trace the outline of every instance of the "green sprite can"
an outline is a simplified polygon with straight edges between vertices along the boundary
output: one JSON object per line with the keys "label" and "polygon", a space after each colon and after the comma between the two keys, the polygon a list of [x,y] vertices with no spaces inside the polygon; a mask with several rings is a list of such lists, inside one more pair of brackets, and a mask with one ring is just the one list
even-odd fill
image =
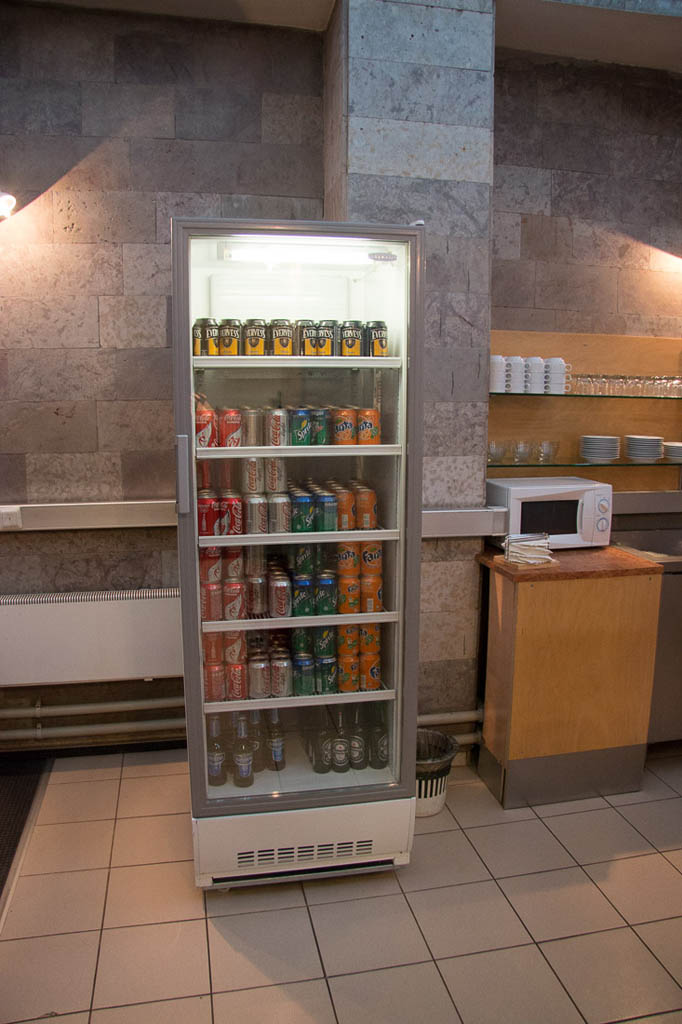
{"label": "green sprite can", "polygon": [[311,424],[310,411],[306,408],[300,408],[291,410],[290,419],[291,446],[307,446],[311,444]]}
{"label": "green sprite can", "polygon": [[293,555],[291,567],[295,574],[309,575],[313,575],[316,569],[313,549],[313,545],[301,545],[291,549]]}
{"label": "green sprite can", "polygon": [[312,656],[314,649],[314,642],[311,628],[295,627],[291,632],[291,649],[293,655],[305,655]]}
{"label": "green sprite can", "polygon": [[330,415],[328,409],[323,408],[310,410],[311,430],[311,444],[316,445],[328,445],[332,443],[330,428]]}
{"label": "green sprite can", "polygon": [[314,518],[314,528],[316,532],[325,532],[337,530],[338,505],[336,495],[323,491],[316,495],[315,501]]}
{"label": "green sprite can", "polygon": [[335,573],[330,572],[325,572],[318,575],[315,582],[315,614],[322,615],[332,615],[337,613],[337,585]]}
{"label": "green sprite can", "polygon": [[313,531],[314,513],[315,508],[312,496],[304,492],[292,494],[292,502],[291,529],[293,533],[308,533]]}
{"label": "green sprite can", "polygon": [[315,605],[313,580],[311,576],[302,574],[293,576],[293,598],[292,602],[293,606],[292,613],[294,617],[299,617],[313,615],[315,614]]}
{"label": "green sprite can", "polygon": [[336,640],[335,629],[332,627],[315,627],[313,630],[314,652],[316,658],[321,658],[334,657],[336,654]]}
{"label": "green sprite can", "polygon": [[338,692],[337,666],[337,658],[333,657],[315,658],[315,686],[317,694],[332,694]]}
{"label": "green sprite can", "polygon": [[293,658],[293,687],[294,695],[299,696],[311,696],[315,694],[315,663],[312,657],[305,655],[298,655]]}
{"label": "green sprite can", "polygon": [[329,546],[324,544],[316,544],[313,548],[313,555],[314,573],[318,574],[325,571],[329,568],[328,564]]}

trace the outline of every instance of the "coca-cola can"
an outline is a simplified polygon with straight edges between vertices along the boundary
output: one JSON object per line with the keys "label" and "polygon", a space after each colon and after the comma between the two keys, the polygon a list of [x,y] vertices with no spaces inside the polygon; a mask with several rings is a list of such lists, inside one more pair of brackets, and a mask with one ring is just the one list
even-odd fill
{"label": "coca-cola can", "polygon": [[244,494],[263,492],[265,484],[263,458],[252,457],[242,460],[241,465],[241,489]]}
{"label": "coca-cola can", "polygon": [[202,643],[203,659],[206,664],[211,663],[223,662],[223,638],[224,634],[220,632],[212,632],[210,633],[202,633]]}
{"label": "coca-cola can", "polygon": [[291,658],[287,655],[271,657],[270,669],[271,685],[271,693],[272,697],[288,697],[293,695],[293,668]]}
{"label": "coca-cola can", "polygon": [[268,594],[268,586],[267,577],[262,575],[250,576],[246,579],[246,599],[247,617],[252,618],[262,617],[267,614]]}
{"label": "coca-cola can", "polygon": [[248,689],[248,676],[247,663],[244,660],[225,665],[225,680],[226,696],[227,700],[243,700],[248,699],[249,694]]}
{"label": "coca-cola can", "polygon": [[223,616],[225,620],[237,620],[246,618],[246,586],[244,580],[231,579],[224,581],[222,588]]}
{"label": "coca-cola can", "polygon": [[288,494],[283,494],[273,493],[268,496],[268,527],[269,533],[289,533],[291,530],[291,501]]}
{"label": "coca-cola can", "polygon": [[244,532],[243,527],[243,511],[241,498],[236,492],[223,492],[220,499],[221,505],[221,517],[225,535],[240,535]]}
{"label": "coca-cola can", "polygon": [[239,409],[220,409],[218,412],[218,445],[221,447],[239,447],[241,443],[242,425],[242,417]]}
{"label": "coca-cola can", "polygon": [[287,472],[285,459],[278,457],[269,457],[265,459],[265,488],[268,493],[282,493],[287,491]]}
{"label": "coca-cola can", "polygon": [[222,581],[223,565],[222,549],[210,547],[200,550],[199,555],[199,577],[201,582],[205,582],[214,583]]}
{"label": "coca-cola can", "polygon": [[266,571],[266,563],[265,548],[262,544],[245,547],[245,558],[244,560],[246,576],[257,575],[263,575]]}
{"label": "coca-cola can", "polygon": [[287,410],[282,408],[269,408],[265,410],[264,435],[264,441],[266,446],[288,446],[290,443],[289,430],[289,418]]}
{"label": "coca-cola can", "polygon": [[[234,480],[233,461],[229,459],[223,459],[216,464],[217,474],[217,482],[218,486],[221,491],[230,491],[234,489],[233,478]],[[210,468],[210,463],[203,463],[206,465]]]}
{"label": "coca-cola can", "polygon": [[268,534],[268,506],[266,497],[262,494],[249,494],[244,497],[243,502],[244,522],[247,534]]}
{"label": "coca-cola can", "polygon": [[212,407],[207,404],[197,404],[195,415],[195,444],[197,448],[203,448],[214,447],[218,444],[216,419],[216,414]]}
{"label": "coca-cola can", "polygon": [[204,701],[209,702],[224,701],[226,692],[225,667],[222,662],[220,663],[208,664],[204,666]]}
{"label": "coca-cola can", "polygon": [[270,576],[268,591],[268,600],[270,617],[275,618],[281,618],[290,617],[292,613],[292,589],[291,582],[288,576],[282,575]]}
{"label": "coca-cola can", "polygon": [[242,432],[241,439],[243,447],[263,446],[263,415],[261,409],[249,408],[244,408],[242,411]]}
{"label": "coca-cola can", "polygon": [[197,461],[196,466],[196,472],[197,492],[204,490],[211,490],[212,488],[211,461]]}
{"label": "coca-cola can", "polygon": [[223,640],[223,651],[225,663],[235,663],[245,661],[247,657],[247,649],[246,632],[242,630],[237,631],[228,631],[222,634]]}
{"label": "coca-cola can", "polygon": [[248,673],[249,695],[250,699],[262,699],[271,697],[271,681],[270,662],[269,658],[251,658],[248,663]]}
{"label": "coca-cola can", "polygon": [[244,578],[244,568],[243,547],[236,547],[234,548],[226,548],[223,555],[222,562],[222,571],[225,578]]}
{"label": "coca-cola can", "polygon": [[223,585],[218,582],[213,583],[200,583],[200,608],[202,621],[217,621],[223,619]]}
{"label": "coca-cola can", "polygon": [[200,536],[208,536],[219,535],[220,529],[220,509],[218,497],[214,491],[202,490],[197,497],[197,506],[198,532]]}

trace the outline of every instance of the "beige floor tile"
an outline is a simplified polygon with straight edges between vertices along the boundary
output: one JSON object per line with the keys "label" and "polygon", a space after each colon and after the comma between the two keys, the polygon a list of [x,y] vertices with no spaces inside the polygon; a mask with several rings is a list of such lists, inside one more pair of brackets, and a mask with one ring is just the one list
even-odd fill
{"label": "beige floor tile", "polygon": [[413,1024],[422,1020],[434,1024],[459,1024],[459,1020],[446,987],[433,963],[422,963],[338,977],[329,980],[339,1024]]}
{"label": "beige floor tile", "polygon": [[585,864],[605,861],[642,854],[655,852],[651,846],[616,810],[612,808],[546,819],[547,826],[580,864]]}
{"label": "beige floor tile", "polygon": [[215,994],[213,998],[215,1024],[234,1024],[239,1021],[258,1021],[276,1024],[335,1024],[334,1014],[326,984],[322,981],[310,981],[298,983]]}
{"label": "beige floor tile", "polygon": [[400,894],[401,890],[394,871],[386,871],[327,879],[316,880],[304,883],[304,889],[307,902],[311,905],[355,899]]}
{"label": "beige floor tile", "polygon": [[309,909],[327,974],[333,975],[401,965],[430,960],[430,954],[403,895],[382,897],[315,906]]}
{"label": "beige floor tile", "polygon": [[417,836],[414,841],[410,864],[399,868],[396,875],[402,888],[406,892],[422,889],[486,880],[491,876],[462,831]]}
{"label": "beige floor tile", "polygon": [[533,805],[533,809],[540,819],[559,815],[579,813],[580,812],[608,808],[609,805],[603,797],[591,797],[589,798],[537,805]]}
{"label": "beige floor tile", "polygon": [[96,931],[36,938],[0,942],[0,1024],[57,1014],[66,1014],[89,1009],[100,935]]}
{"label": "beige floor tile", "polygon": [[605,797],[612,806],[621,806],[646,802],[653,800],[676,798],[679,794],[651,771],[645,769],[640,790],[634,792],[609,795]]}
{"label": "beige floor tile", "polygon": [[152,864],[175,861],[191,860],[193,855],[191,817],[188,813],[152,816],[143,818],[129,818],[119,819],[116,823],[111,864],[116,867],[143,864]]}
{"label": "beige floor tile", "polygon": [[682,1024],[682,1011],[677,1012],[668,1013],[651,1017],[640,1017],[628,1020],[627,1024]]}
{"label": "beige floor tile", "polygon": [[546,824],[536,818],[532,821],[523,821],[468,830],[467,836],[495,878],[574,866],[574,861],[547,829]]}
{"label": "beige floor tile", "polygon": [[585,870],[627,921],[632,924],[682,915],[682,876],[660,853],[645,856],[585,866]]}
{"label": "beige floor tile", "polygon": [[21,874],[26,875],[107,867],[109,863],[114,825],[113,820],[49,825],[38,825],[34,827],[21,868]]}
{"label": "beige floor tile", "polygon": [[212,986],[215,992],[314,979],[323,975],[307,911],[303,909],[288,909],[279,911],[218,917],[210,919],[208,925]]}
{"label": "beige floor tile", "polygon": [[415,835],[426,834],[434,832],[447,831],[458,829],[459,826],[447,806],[437,814],[424,817],[417,817],[415,820]]}
{"label": "beige floor tile", "polygon": [[206,891],[206,905],[208,917],[214,917],[245,913],[271,911],[305,906],[305,901],[300,883],[285,883],[270,885],[239,887],[224,891]]}
{"label": "beige floor tile", "polygon": [[90,1024],[211,1024],[211,995],[195,997],[144,1003],[135,1005],[93,1011]]}
{"label": "beige floor tile", "polygon": [[628,927],[616,931],[604,932],[542,943],[542,951],[589,1024],[596,1024],[682,1008],[682,990],[672,979],[636,935]]}
{"label": "beige floor tile", "polygon": [[204,918],[203,891],[195,886],[193,861],[158,864],[115,868],[111,869],[104,922],[104,928],[111,928]]}
{"label": "beige floor tile", "polygon": [[2,931],[1,939],[7,939],[93,930],[101,927],[108,871],[100,870],[70,872],[20,877],[14,891]]}
{"label": "beige floor tile", "polygon": [[151,1002],[209,993],[208,955],[204,920],[173,923],[105,930],[101,936],[101,946],[95,990],[94,1007],[120,1006],[125,1003]]}
{"label": "beige floor tile", "polygon": [[664,800],[631,806],[626,806],[619,808],[621,814],[660,851],[682,848],[682,798],[672,800]]}
{"label": "beige floor tile", "polygon": [[540,941],[619,927],[625,923],[596,886],[585,874],[581,868],[567,868],[559,870],[512,877],[500,880],[500,885],[535,940]]}
{"label": "beige floor tile", "polygon": [[535,946],[524,946],[439,961],[440,969],[464,1024],[566,1024],[582,1024],[582,1018]]}
{"label": "beige floor tile", "polygon": [[663,855],[678,871],[682,872],[682,849],[675,850],[666,850]]}
{"label": "beige floor tile", "polygon": [[678,794],[682,794],[682,755],[677,757],[659,758],[650,758],[647,764],[647,768],[668,785],[674,789]]}
{"label": "beige floor tile", "polygon": [[455,765],[451,769],[448,779],[448,786],[459,783],[480,782],[480,777],[474,768],[468,765]]}
{"label": "beige floor tile", "polygon": [[189,770],[187,752],[187,748],[175,748],[175,749],[132,752],[123,754],[123,766],[122,777],[125,779],[138,777],[168,775],[173,774],[187,774]]}
{"label": "beige floor tile", "polygon": [[[57,1019],[60,1024],[89,1024],[89,1011],[73,1014],[60,1015]],[[45,1024],[45,1018],[43,1017],[38,1019],[34,1019],[30,1021],[22,1021],[22,1024]]]}
{"label": "beige floor tile", "polygon": [[635,928],[636,932],[654,954],[673,976],[680,985],[682,985],[682,918],[678,917],[663,921],[640,925]]}
{"label": "beige floor tile", "polygon": [[117,780],[86,781],[47,786],[36,823],[42,825],[81,821],[111,819],[115,817],[119,785]]}
{"label": "beige floor tile", "polygon": [[86,755],[67,757],[56,757],[48,781],[48,785],[92,781],[118,780],[120,776],[123,757],[122,753],[101,755]]}
{"label": "beige floor tile", "polygon": [[464,828],[510,822],[536,818],[533,809],[529,807],[505,810],[482,781],[460,786],[448,787],[447,805],[460,826]]}
{"label": "beige floor tile", "polygon": [[435,959],[530,943],[531,939],[527,931],[495,882],[491,881],[411,893],[406,897]]}
{"label": "beige floor tile", "polygon": [[118,811],[118,818],[153,816],[167,814],[185,814],[190,811],[189,775],[179,773],[178,775],[156,776],[144,778],[126,779],[122,780]]}

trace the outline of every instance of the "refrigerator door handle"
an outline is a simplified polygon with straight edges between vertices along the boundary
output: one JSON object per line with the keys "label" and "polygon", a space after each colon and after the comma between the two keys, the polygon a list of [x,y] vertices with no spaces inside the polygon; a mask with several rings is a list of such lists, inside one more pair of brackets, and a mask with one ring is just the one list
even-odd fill
{"label": "refrigerator door handle", "polygon": [[176,479],[177,515],[187,514],[191,512],[189,477],[189,435],[176,435]]}

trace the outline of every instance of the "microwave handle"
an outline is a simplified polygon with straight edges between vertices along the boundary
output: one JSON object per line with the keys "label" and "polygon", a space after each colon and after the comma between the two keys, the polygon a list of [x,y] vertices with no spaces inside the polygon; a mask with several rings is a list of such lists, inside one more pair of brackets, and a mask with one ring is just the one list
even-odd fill
{"label": "microwave handle", "polygon": [[578,505],[577,528],[578,535],[582,537],[583,535],[584,504],[584,498],[580,498]]}

